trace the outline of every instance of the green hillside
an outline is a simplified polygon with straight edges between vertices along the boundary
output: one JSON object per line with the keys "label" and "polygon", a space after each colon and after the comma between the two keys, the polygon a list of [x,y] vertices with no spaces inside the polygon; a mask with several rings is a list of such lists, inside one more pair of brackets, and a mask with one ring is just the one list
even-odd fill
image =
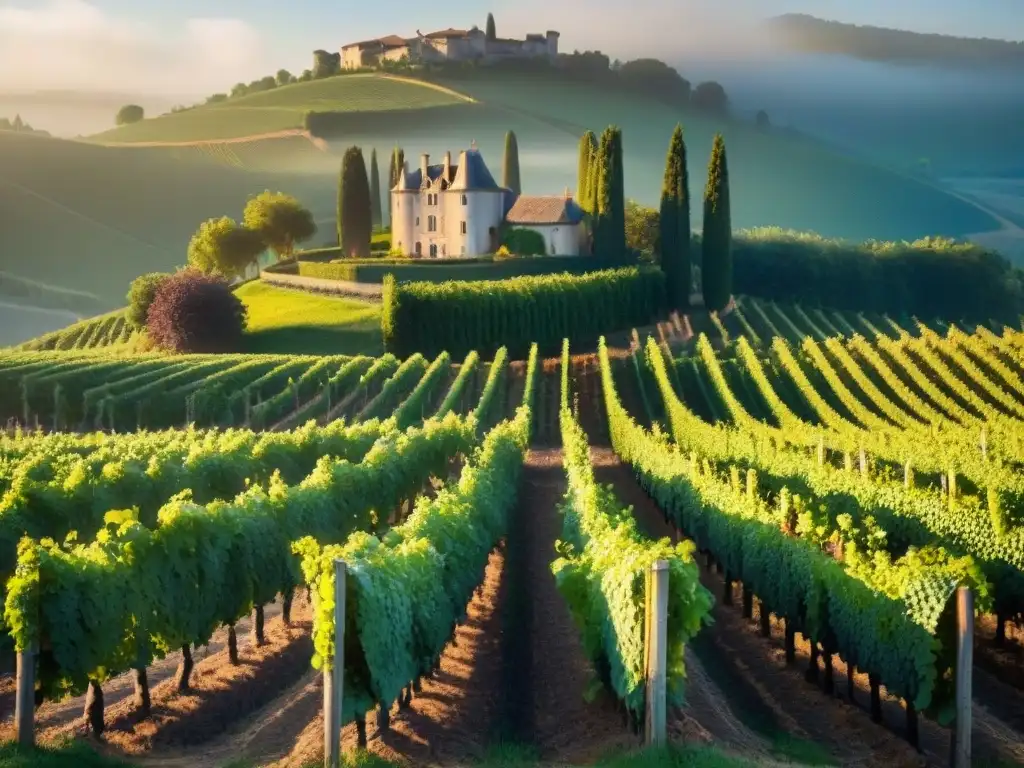
{"label": "green hillside", "polygon": [[380,332],[380,305],[361,300],[320,295],[281,288],[255,281],[238,288],[237,293],[247,308],[247,328],[245,348],[248,353],[288,353],[299,348],[310,354],[381,354],[383,347]]}
{"label": "green hillside", "polygon": [[[714,134],[721,131],[727,143],[734,226],[745,228],[775,226],[852,239],[915,239],[931,233],[958,237],[998,228],[996,221],[982,211],[923,183],[839,154],[806,139],[777,132],[765,132],[748,123],[728,121],[694,110],[665,105],[644,96],[546,77],[490,72],[440,82],[457,89],[529,126],[546,126],[549,131],[575,140],[585,129],[615,124],[623,130],[627,195],[652,205],[656,203],[670,132],[676,123],[683,123],[687,145],[691,195],[701,195],[706,177],[706,166]],[[576,153],[557,162],[575,169]],[[530,160],[523,159],[524,184],[528,184]],[[500,135],[489,155],[500,157]],[[699,227],[700,203],[693,206],[695,222]],[[527,142],[520,136],[521,152]],[[545,158],[538,158],[535,165],[543,165]]]}
{"label": "green hillside", "polygon": [[[723,131],[728,145],[734,228],[773,226],[853,239],[913,239],[932,234],[960,237],[999,228],[986,212],[927,184],[842,156],[801,138],[756,130],[753,126],[663,104],[647,96],[541,75],[487,71],[430,86],[375,76],[344,76],[290,86],[129,126],[93,138],[118,139],[136,145],[110,146],[0,132],[0,229],[4,250],[3,269],[18,277],[96,295],[102,308],[122,306],[129,281],[141,273],[182,265],[189,238],[203,219],[225,215],[239,218],[247,198],[267,188],[291,193],[312,209],[320,230],[309,246],[333,244],[339,151],[355,143],[384,157],[393,145],[402,145],[412,165],[423,151],[438,159],[446,149],[455,152],[476,142],[499,178],[504,136],[510,128],[518,135],[524,192],[550,194],[576,188],[577,140],[584,129],[616,124],[623,128],[627,195],[645,204],[657,205],[668,139],[677,121],[686,127],[694,225],[699,227],[706,163],[714,133]],[[271,126],[249,122],[253,114],[287,112],[295,117],[313,107],[343,111],[332,139],[319,143],[291,127],[275,137],[255,136]],[[249,140],[218,141],[239,131],[253,135]],[[175,146],[147,146],[146,142],[179,143]]]}
{"label": "green hillside", "polygon": [[[551,73],[513,73],[495,69],[447,75],[430,86],[373,75],[348,75],[293,85],[146,121],[92,137],[94,141],[165,142],[218,139],[299,126],[306,110],[337,112],[328,139],[340,150],[352,144],[381,149],[401,144],[412,164],[423,151],[437,158],[446,150],[457,151],[476,141],[497,174],[506,130],[514,129],[519,139],[524,188],[527,193],[550,193],[576,187],[576,141],[585,130],[616,123],[623,129],[626,152],[627,195],[647,204],[656,204],[668,138],[677,121],[686,126],[692,194],[699,195],[704,183],[704,170],[714,133],[723,132],[728,144],[734,200],[734,225],[744,228],[767,226],[816,231],[834,238],[900,240],[935,234],[958,237],[999,228],[987,213],[930,185],[837,153],[804,137],[756,129],[753,125],[663,103],[645,94],[559,77]],[[272,165],[264,152],[276,144],[252,148],[247,165]],[[283,111],[291,116],[274,123],[262,122],[265,116]],[[695,225],[700,226],[700,204],[694,205]]]}
{"label": "green hillside", "polygon": [[241,137],[301,128],[306,111],[381,112],[397,109],[441,107],[465,102],[465,97],[428,84],[404,79],[365,74],[355,74],[295,84],[161,116],[113,129],[91,137],[95,142],[114,142],[193,141]]}
{"label": "green hillside", "polygon": [[129,282],[142,272],[168,270],[184,263],[188,241],[202,219],[226,214],[239,219],[248,197],[269,188],[294,194],[314,211],[322,230],[310,244],[330,242],[336,189],[336,160],[324,153],[324,174],[260,171],[227,166],[194,149],[113,148],[11,133],[0,133],[0,226],[4,268],[14,275],[94,294],[106,308],[122,307]]}

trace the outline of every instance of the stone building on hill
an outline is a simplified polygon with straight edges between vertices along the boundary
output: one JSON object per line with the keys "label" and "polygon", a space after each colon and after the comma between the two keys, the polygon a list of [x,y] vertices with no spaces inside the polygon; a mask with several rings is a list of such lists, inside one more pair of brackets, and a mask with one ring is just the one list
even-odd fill
{"label": "stone building on hill", "polygon": [[485,32],[475,26],[468,30],[449,29],[423,34],[417,30],[416,35],[408,38],[397,35],[389,35],[381,38],[348,44],[341,49],[341,66],[347,70],[378,66],[387,61],[393,62],[406,61],[412,64],[424,64],[454,61],[483,61],[488,62],[519,58],[540,58],[557,59],[559,32],[550,30],[542,34],[529,34],[522,40],[500,38],[488,39]]}
{"label": "stone building on hill", "polygon": [[460,152],[457,165],[452,165],[451,152],[445,152],[444,163],[431,165],[427,154],[421,155],[419,168],[410,171],[407,162],[390,194],[392,201],[392,243],[394,248],[408,256],[434,258],[466,258],[493,253],[499,248],[502,226],[530,229],[543,235],[546,255],[578,255],[585,250],[587,235],[584,213],[573,200],[570,192],[555,196],[536,196],[518,195],[496,183],[476,145]]}

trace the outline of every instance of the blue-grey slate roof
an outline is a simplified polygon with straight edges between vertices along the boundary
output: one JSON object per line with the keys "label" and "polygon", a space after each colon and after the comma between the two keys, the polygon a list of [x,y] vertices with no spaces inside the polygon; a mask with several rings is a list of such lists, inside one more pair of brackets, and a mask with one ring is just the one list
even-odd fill
{"label": "blue-grey slate roof", "polygon": [[501,189],[495,181],[479,151],[475,149],[464,151],[460,157],[460,165],[450,188],[455,190],[466,191],[473,191],[488,190],[497,191]]}

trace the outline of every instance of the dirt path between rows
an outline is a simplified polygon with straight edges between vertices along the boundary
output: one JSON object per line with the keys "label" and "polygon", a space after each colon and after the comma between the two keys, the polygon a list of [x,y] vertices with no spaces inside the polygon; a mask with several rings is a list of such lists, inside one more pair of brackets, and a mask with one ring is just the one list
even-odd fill
{"label": "dirt path between rows", "polygon": [[[837,655],[834,665],[836,692],[828,696],[816,685],[805,681],[803,672],[809,665],[810,647],[798,634],[796,664],[785,665],[783,623],[771,618],[771,638],[760,637],[758,628],[759,608],[755,605],[752,621],[741,617],[741,592],[737,586],[731,607],[722,603],[724,584],[721,575],[701,567],[701,582],[717,596],[713,614],[716,623],[703,631],[696,646],[702,662],[734,680],[737,688],[756,691],[760,703],[752,701],[746,722],[762,721],[769,727],[777,727],[794,739],[808,739],[825,748],[830,756],[842,765],[947,766],[950,731],[925,718],[919,717],[921,753],[916,753],[905,739],[905,712],[900,701],[883,692],[884,725],[872,723],[867,710],[870,690],[867,675],[856,673],[853,703],[846,698],[846,665]],[[674,530],[665,520],[662,512],[637,483],[630,468],[622,464],[609,448],[595,448],[592,453],[598,481],[613,484],[621,502],[632,506],[640,528],[650,536],[673,536]],[[975,698],[972,743],[975,765],[1024,764],[1024,735],[997,717]],[[772,716],[761,720],[756,710],[769,711]],[[987,681],[983,673],[976,671],[976,684]]]}
{"label": "dirt path between rows", "polygon": [[[484,756],[498,743],[523,745],[547,764],[584,764],[615,751],[639,746],[642,738],[629,729],[614,698],[603,690],[588,703],[585,694],[592,679],[592,669],[584,653],[578,631],[556,585],[550,569],[562,523],[557,508],[566,488],[560,450],[531,450],[524,468],[518,503],[510,519],[509,537],[491,556],[482,587],[470,603],[467,617],[443,655],[440,671],[424,681],[408,709],[391,708],[389,729],[382,731],[373,712],[367,718],[367,741],[370,752],[406,765],[464,764]],[[739,721],[697,659],[691,657],[690,709],[673,713],[669,726],[673,740],[681,742],[717,742],[720,746],[752,756],[769,757],[768,744]],[[323,725],[319,709],[274,766],[296,768],[322,757]],[[237,756],[260,758],[261,764],[280,756],[271,751],[255,752],[250,741],[238,744]],[[317,703],[322,693],[318,679],[313,679],[294,695]],[[343,748],[355,748],[357,735],[354,724],[343,729]],[[158,761],[160,768],[184,768],[185,761]]]}
{"label": "dirt path between rows", "polygon": [[[588,705],[584,696],[591,673],[568,609],[557,590],[550,568],[560,524],[556,505],[565,489],[559,452],[530,452],[522,477],[518,504],[511,516],[509,537],[490,559],[483,586],[469,606],[468,617],[443,655],[440,671],[426,680],[406,711],[393,706],[389,730],[382,733],[373,714],[367,718],[367,739],[369,751],[406,765],[462,764],[484,756],[498,742],[511,742],[533,749],[541,759],[570,763],[590,761],[612,749],[633,747],[640,739],[626,727],[614,701],[604,694]],[[299,738],[294,750],[277,766],[299,766],[322,755],[323,722],[318,715]],[[354,725],[343,728],[343,748],[353,748],[357,742]]]}
{"label": "dirt path between rows", "polygon": [[[36,732],[42,734],[52,733],[83,718],[85,695],[68,698],[57,702],[45,702],[35,711]],[[107,681],[103,686],[104,702],[108,712],[121,702],[131,698],[134,692],[132,673],[125,673]],[[14,675],[12,671],[0,677],[0,734],[13,726],[15,683]],[[173,677],[181,661],[181,652],[175,652],[147,667],[147,676],[151,689],[155,689],[160,683]],[[193,659],[197,666],[204,660],[226,650],[228,627],[221,627],[212,636],[208,645],[193,649]],[[244,656],[252,642],[251,635],[251,615],[240,620],[236,625],[236,630],[240,654]],[[264,607],[265,622],[269,625],[270,621],[280,616],[281,604],[280,599]]]}

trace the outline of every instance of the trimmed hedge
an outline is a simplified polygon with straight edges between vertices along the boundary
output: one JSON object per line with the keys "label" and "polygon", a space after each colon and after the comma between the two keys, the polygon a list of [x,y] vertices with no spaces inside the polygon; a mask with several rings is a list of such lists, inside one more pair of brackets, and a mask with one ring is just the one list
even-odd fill
{"label": "trimmed hedge", "polygon": [[982,247],[940,238],[928,238],[914,242],[877,242],[851,243],[823,238],[813,234],[764,229],[737,233],[733,240],[733,293],[780,301],[818,304],[840,309],[894,313],[929,317],[964,318],[1015,317],[1024,307],[1023,273],[998,254]]}
{"label": "trimmed hedge", "polygon": [[393,274],[399,283],[498,280],[523,276],[546,275],[560,273],[581,274],[595,268],[595,263],[587,257],[570,256],[496,260],[486,259],[433,260],[391,259],[367,260],[342,260],[326,263],[298,261],[298,275],[307,277],[365,283],[382,283],[386,274]]}
{"label": "trimmed hedge", "polygon": [[383,286],[382,330],[386,349],[402,358],[417,352],[433,357],[445,350],[456,357],[474,350],[487,355],[505,345],[511,355],[522,357],[535,341],[542,352],[557,353],[565,337],[577,345],[593,343],[604,333],[649,324],[665,312],[665,277],[658,268],[632,267],[576,275],[567,274],[521,277],[498,281],[401,283],[389,275]]}

